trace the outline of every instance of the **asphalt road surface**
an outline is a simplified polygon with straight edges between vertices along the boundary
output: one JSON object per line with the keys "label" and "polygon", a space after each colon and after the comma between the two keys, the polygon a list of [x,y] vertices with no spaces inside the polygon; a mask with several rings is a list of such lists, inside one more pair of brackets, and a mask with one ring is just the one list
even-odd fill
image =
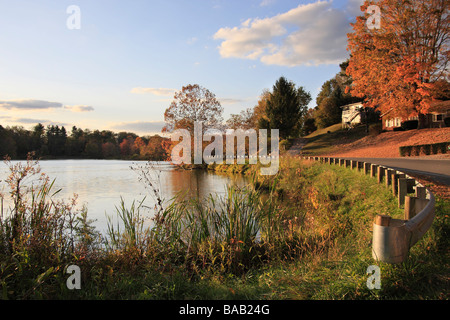
{"label": "asphalt road surface", "polygon": [[427,177],[436,182],[450,186],[450,160],[426,159],[389,158],[346,158],[346,159],[369,162],[370,163],[377,164],[395,169],[419,178],[422,176]]}

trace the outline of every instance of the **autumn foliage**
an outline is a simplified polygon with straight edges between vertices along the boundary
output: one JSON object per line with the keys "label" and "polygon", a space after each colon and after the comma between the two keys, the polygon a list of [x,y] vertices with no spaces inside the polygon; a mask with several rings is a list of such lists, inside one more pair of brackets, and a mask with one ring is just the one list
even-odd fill
{"label": "autumn foliage", "polygon": [[167,125],[163,128],[163,132],[171,132],[177,129],[186,129],[193,133],[194,129],[194,122],[202,122],[204,130],[211,128],[217,128],[221,124],[223,109],[220,103],[212,92],[198,84],[183,86],[181,90],[175,93],[174,99],[170,105],[166,110],[164,114],[164,119]]}
{"label": "autumn foliage", "polygon": [[[390,0],[366,1],[360,9],[366,13],[358,17],[353,25],[353,32],[348,35],[348,49],[351,55],[347,72],[354,80],[352,85],[346,89],[354,96],[364,98],[366,106],[379,109],[382,113],[392,110],[390,115],[405,118],[412,116],[419,116],[419,123],[422,115],[429,112],[433,105],[440,101],[450,99],[448,64],[450,56],[449,48],[450,0],[410,0],[406,1]],[[371,4],[380,7],[379,28],[368,28],[368,19],[373,19],[372,13],[366,11]]]}

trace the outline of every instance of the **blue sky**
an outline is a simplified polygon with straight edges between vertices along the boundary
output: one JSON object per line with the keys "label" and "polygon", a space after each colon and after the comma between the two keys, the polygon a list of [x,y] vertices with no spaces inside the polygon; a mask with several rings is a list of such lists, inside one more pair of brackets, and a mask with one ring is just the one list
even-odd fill
{"label": "blue sky", "polygon": [[[346,59],[346,33],[350,31],[349,23],[359,12],[360,0],[325,1],[259,0],[146,0],[117,1],[113,0],[15,0],[0,0],[0,124],[4,126],[20,125],[28,129],[38,122],[93,129],[120,131],[132,131],[142,135],[160,131],[164,119],[163,115],[173,98],[173,93],[184,85],[197,83],[213,92],[222,103],[225,120],[232,114],[254,106],[264,89],[270,89],[280,76],[284,76],[311,93],[314,100],[322,84],[339,72],[338,64]],[[80,29],[69,29],[66,21],[74,16],[66,8],[75,4],[80,10]]]}

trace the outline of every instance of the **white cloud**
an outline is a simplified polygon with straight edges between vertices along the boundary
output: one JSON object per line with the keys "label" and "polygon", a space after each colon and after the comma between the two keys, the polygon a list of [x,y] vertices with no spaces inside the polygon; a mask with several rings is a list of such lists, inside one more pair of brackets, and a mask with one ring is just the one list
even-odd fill
{"label": "white cloud", "polygon": [[271,65],[296,66],[303,65],[336,64],[341,62],[349,56],[346,50],[347,44],[347,33],[351,31],[349,23],[351,17],[345,9],[341,10],[333,8],[330,1],[318,1],[318,2],[302,5],[278,15],[262,19],[257,18],[244,21],[240,26],[231,28],[227,27],[219,29],[214,35],[214,39],[223,40],[218,48],[222,57],[229,58],[257,59],[266,64]]}
{"label": "white cloud", "polygon": [[9,110],[13,109],[22,110],[40,110],[57,108],[61,108],[64,106],[60,103],[56,102],[51,102],[42,100],[24,99],[19,100],[14,100],[0,101],[0,109],[5,109]]}
{"label": "white cloud", "polygon": [[36,110],[41,111],[53,109],[58,109],[62,108],[70,110],[74,112],[83,112],[92,111],[95,109],[91,106],[81,105],[75,105],[71,106],[65,105],[65,107],[62,103],[56,102],[52,102],[43,100],[29,99],[20,99],[16,100],[6,100],[0,101],[0,109],[13,110]]}
{"label": "white cloud", "polygon": [[91,106],[83,105],[77,105],[69,106],[67,105],[63,107],[74,112],[89,112],[94,110],[95,109]]}
{"label": "white cloud", "polygon": [[36,124],[40,123],[46,126],[49,125],[70,126],[70,124],[62,122],[47,120],[47,119],[27,118],[19,118],[7,116],[0,116],[0,120],[1,119],[6,122],[14,124],[19,124],[23,125]]}
{"label": "white cloud", "polygon": [[160,133],[165,124],[165,122],[161,121],[136,121],[134,122],[125,122],[117,123],[111,126],[112,129],[117,130],[121,130],[135,132],[142,132],[147,134],[154,133]]}
{"label": "white cloud", "polygon": [[140,87],[136,87],[131,90],[131,93],[142,94],[146,94],[148,93],[160,96],[169,96],[173,95],[176,91],[176,89],[168,88],[150,88]]}
{"label": "white cloud", "polygon": [[222,104],[234,104],[243,102],[246,100],[231,98],[218,98],[219,102]]}

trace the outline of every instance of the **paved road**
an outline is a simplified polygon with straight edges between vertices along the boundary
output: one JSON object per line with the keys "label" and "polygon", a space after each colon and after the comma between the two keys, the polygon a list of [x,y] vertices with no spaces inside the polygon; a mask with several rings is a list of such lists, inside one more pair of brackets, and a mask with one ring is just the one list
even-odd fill
{"label": "paved road", "polygon": [[426,176],[437,182],[450,186],[450,160],[424,159],[389,158],[349,158],[346,159],[368,162],[385,166],[404,172],[413,176],[417,174],[420,179],[420,176]]}

